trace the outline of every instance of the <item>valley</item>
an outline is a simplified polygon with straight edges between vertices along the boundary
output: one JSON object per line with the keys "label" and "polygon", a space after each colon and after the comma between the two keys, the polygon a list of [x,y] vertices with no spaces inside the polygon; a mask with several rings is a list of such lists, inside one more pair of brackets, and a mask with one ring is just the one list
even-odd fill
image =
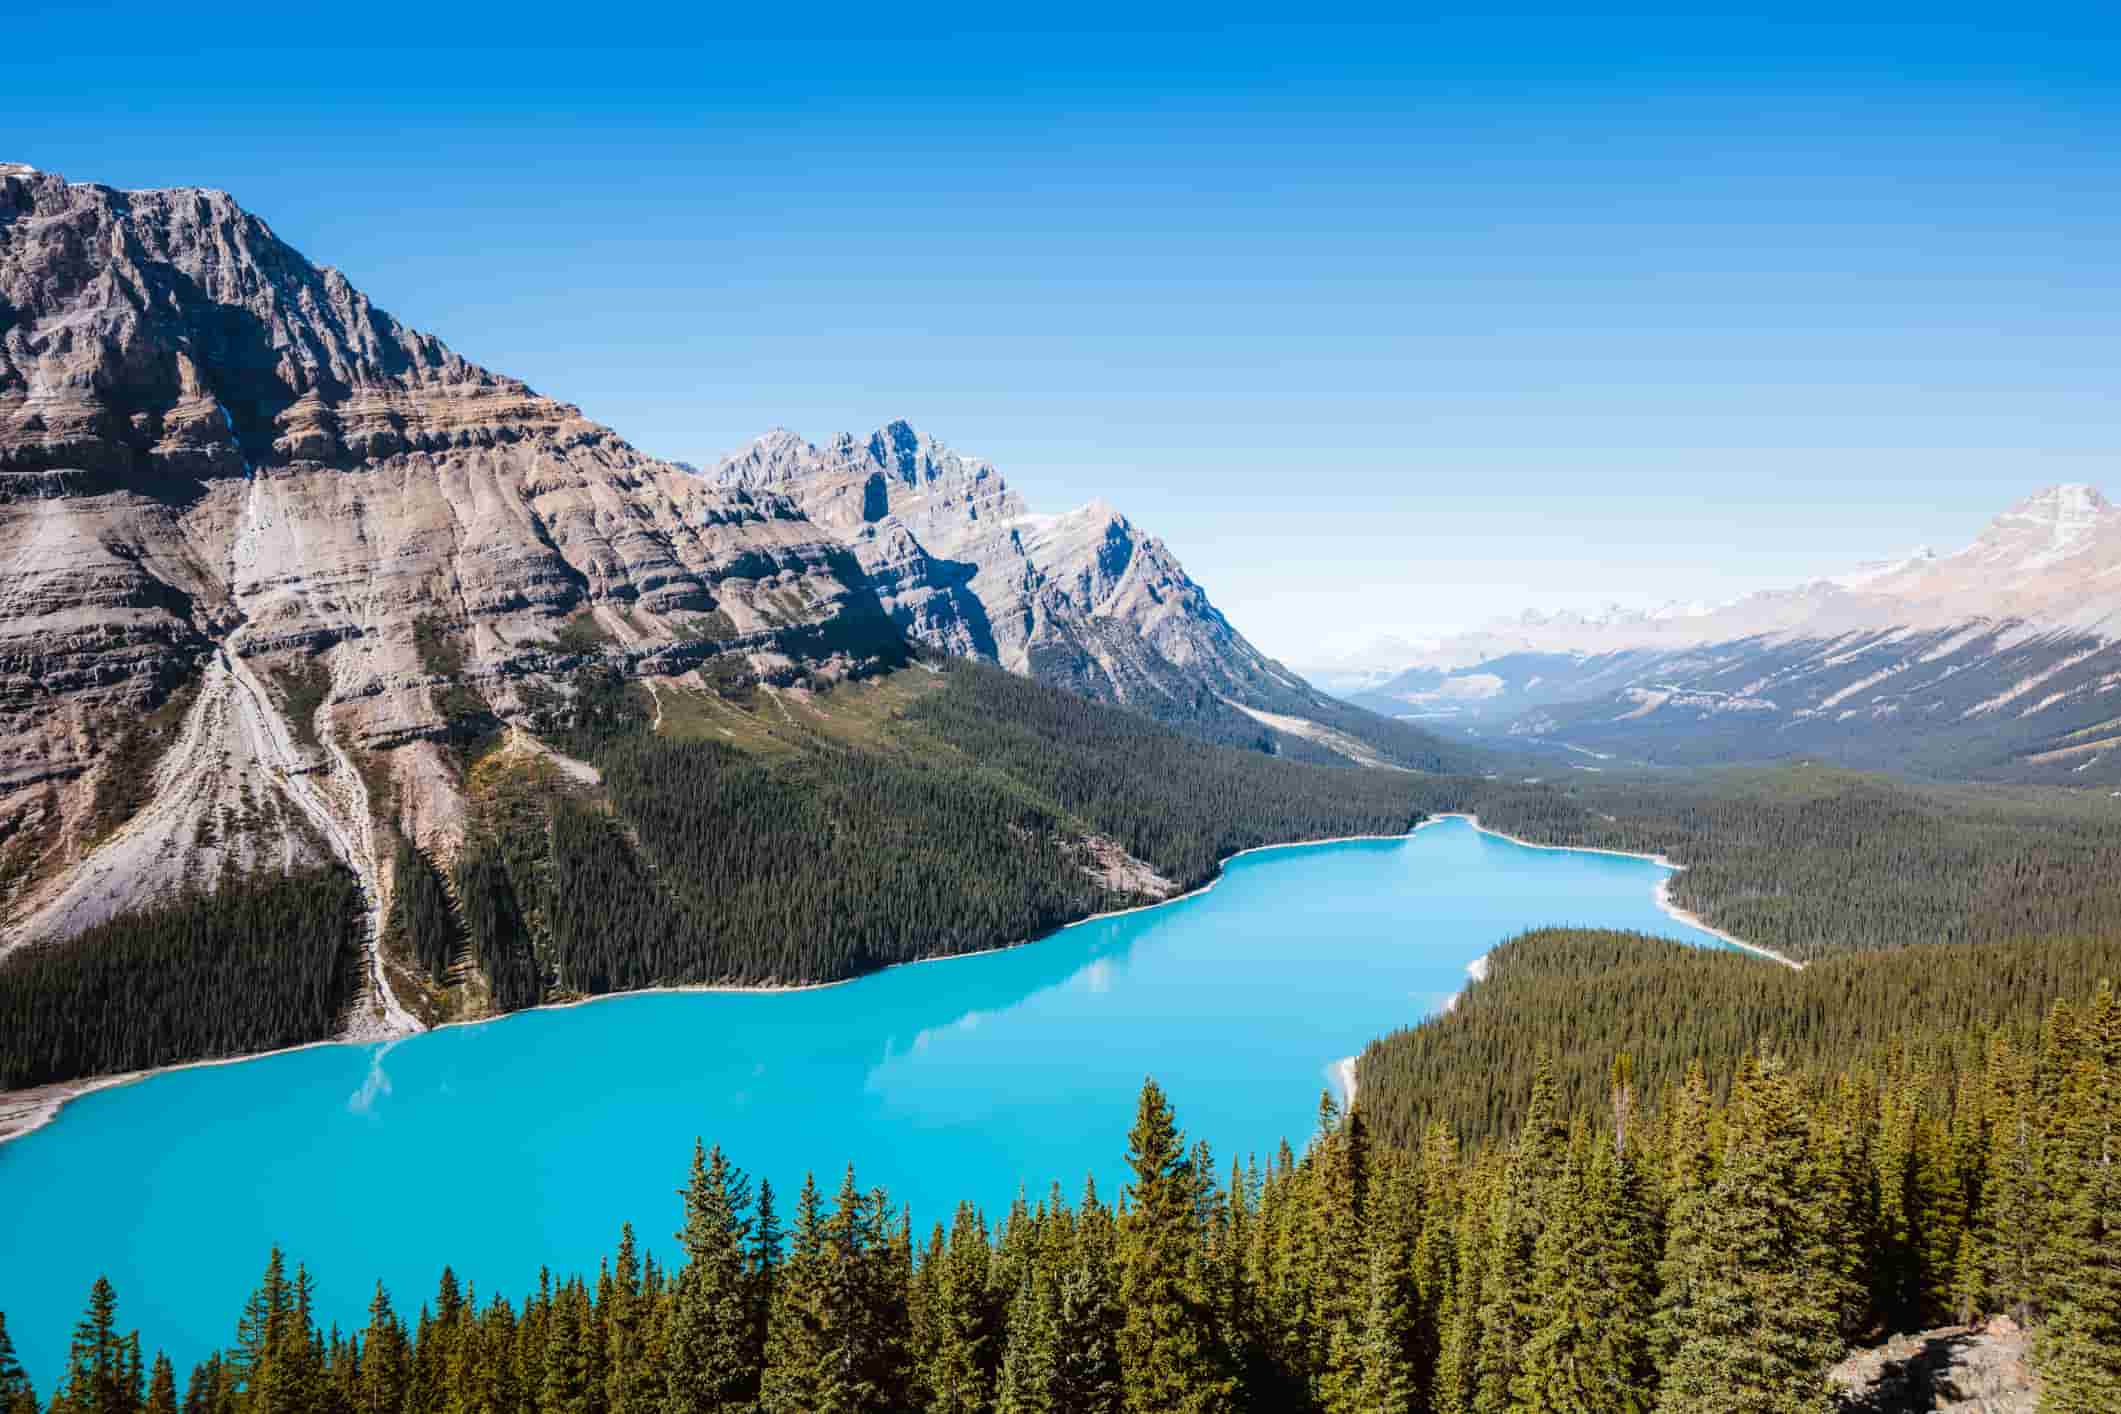
{"label": "valley", "polygon": [[1714,605],[1699,602],[1593,615],[1532,613],[1405,653],[1405,669],[1348,688],[1348,700],[1464,740],[1542,750],[1557,769],[1606,770],[1604,764],[1678,766],[1812,759],[1937,779],[2036,782],[2081,789],[2121,787],[2121,511],[2089,485],[2049,487],[1997,516],[1966,548],[1945,556],[1926,551],[1825,580]]}
{"label": "valley", "polygon": [[[425,1287],[438,1250],[482,1291],[511,1288],[532,1277],[524,1251],[565,1271],[593,1263],[625,1216],[640,1222],[644,1253],[672,1256],[653,1220],[694,1131],[713,1133],[782,1195],[851,1161],[931,1223],[967,1198],[998,1214],[1017,1194],[1094,1174],[1101,1191],[1119,1191],[1114,1158],[1125,1118],[1108,1104],[1153,1071],[1220,1156],[1264,1161],[1285,1135],[1303,1133],[1338,1060],[1402,1021],[1438,1010],[1468,982],[1467,965],[1510,934],[1554,915],[1718,946],[1659,910],[1654,886],[1668,872],[1644,860],[1533,850],[1445,821],[1405,838],[1267,850],[1230,860],[1211,887],[1168,905],[1080,923],[1020,947],[876,973],[842,985],[791,991],[675,991],[560,1006],[380,1044],[322,1046],[238,1064],[176,1070],[73,1100],[49,1126],[0,1145],[0,1248],[18,1254],[0,1287],[14,1339],[43,1385],[65,1349],[62,1322],[29,1323],[38,1290],[70,1291],[106,1271],[186,1364],[225,1338],[219,1315],[255,1278],[253,1247],[279,1242],[311,1265],[319,1313],[355,1326],[378,1276],[396,1293]],[[409,1174],[436,1174],[488,1196],[473,1210],[413,1203],[381,1231],[337,1220],[366,1193],[398,1191]],[[216,1197],[221,1155],[261,1125],[280,1136],[238,1203]],[[104,1207],[138,1214],[125,1235],[84,1246],[72,1215]],[[58,1194],[53,1174],[100,1175]],[[116,1147],[154,1157],[137,1165],[114,1162]],[[603,1193],[596,1204],[569,1201],[586,1185]]]}
{"label": "valley", "polygon": [[[2121,1340],[2114,1268],[2121,889],[2121,511],[2080,482],[2021,499],[1970,542],[1736,600],[1506,619],[1335,672],[1329,693],[1245,636],[1163,539],[1103,496],[1044,512],[996,466],[900,419],[815,442],[778,426],[723,456],[679,463],[399,321],[219,188],[114,188],[0,163],[0,1310],[0,1414],[177,1414],[229,1414],[427,1414],[458,1409],[996,1414],[1821,1412],[1830,1368],[1985,1326],[1984,1382],[2026,1349],[2063,1414],[2097,1414]],[[1278,515],[1327,505],[1356,460],[1270,467]],[[691,1138],[682,1234],[663,1230]],[[1718,1403],[1733,1380],[1782,1402]]]}

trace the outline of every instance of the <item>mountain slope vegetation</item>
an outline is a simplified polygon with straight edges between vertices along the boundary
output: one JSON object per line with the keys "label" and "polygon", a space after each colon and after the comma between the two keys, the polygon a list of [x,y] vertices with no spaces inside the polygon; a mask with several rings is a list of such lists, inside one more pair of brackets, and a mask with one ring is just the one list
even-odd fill
{"label": "mountain slope vegetation", "polygon": [[2121,935],[2121,803],[2099,793],[2028,787],[1926,785],[1834,768],[1795,765],[1678,773],[1572,773],[1557,779],[1416,778],[1415,795],[1425,812],[1475,812],[1485,825],[1535,843],[1664,854],[1685,868],[1670,885],[1673,900],[1721,929],[1799,961],[1849,951],[1942,943]]}

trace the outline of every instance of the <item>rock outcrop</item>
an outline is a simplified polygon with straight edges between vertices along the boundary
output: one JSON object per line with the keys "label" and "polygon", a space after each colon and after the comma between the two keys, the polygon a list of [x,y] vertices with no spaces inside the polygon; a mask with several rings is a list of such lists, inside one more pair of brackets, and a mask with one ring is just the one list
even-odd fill
{"label": "rock outcrop", "polygon": [[1838,1414],[2036,1414],[2042,1386],[2029,1367],[2027,1333],[2008,1317],[1999,1317],[1983,1325],[1947,1327],[1894,1337],[1883,1345],[1854,1352],[1831,1370],[1828,1380]]}
{"label": "rock outcrop", "polygon": [[900,420],[864,438],[844,433],[818,446],[778,428],[724,459],[709,475],[726,490],[784,495],[848,547],[886,611],[910,636],[941,651],[991,660],[1019,673],[1231,740],[1261,740],[1297,755],[1369,765],[1422,764],[1425,745],[1364,713],[1352,713],[1249,644],[1163,544],[1102,499],[1060,514],[1036,514],[988,461],[959,454]]}
{"label": "rock outcrop", "polygon": [[[67,933],[215,862],[193,846],[205,819],[247,819],[257,835],[245,852],[371,854],[363,749],[439,736],[466,693],[504,720],[560,694],[585,660],[675,672],[718,652],[742,653],[759,670],[843,671],[901,648],[855,561],[786,498],[714,483],[642,454],[573,407],[475,365],[377,309],[337,271],[313,265],[221,191],[119,191],[9,165],[0,171],[0,819],[10,942]],[[184,683],[200,689],[156,780],[192,803],[143,811],[124,825],[130,867],[87,889],[81,865],[101,769],[130,724]],[[439,770],[431,753],[391,753],[390,771]],[[379,899],[374,858],[348,857]],[[385,788],[423,799],[432,783],[396,781]]]}

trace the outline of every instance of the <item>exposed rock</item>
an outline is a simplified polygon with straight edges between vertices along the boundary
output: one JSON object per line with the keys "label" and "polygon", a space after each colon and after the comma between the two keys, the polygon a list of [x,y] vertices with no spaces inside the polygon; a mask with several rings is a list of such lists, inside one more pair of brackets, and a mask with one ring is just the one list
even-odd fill
{"label": "exposed rock", "polygon": [[1316,758],[1365,764],[1397,759],[1393,750],[1319,723],[1347,711],[1245,641],[1166,547],[1102,499],[1061,514],[1034,514],[988,461],[959,454],[901,420],[863,438],[844,433],[817,447],[778,428],[721,461],[711,479],[727,488],[784,494],[849,547],[888,613],[909,635],[945,652],[980,657],[1056,685],[1170,720],[1192,722],[1213,715],[1226,735],[1254,722],[1287,750],[1308,751]]}
{"label": "exposed rock", "polygon": [[[504,720],[565,691],[575,669],[594,658],[675,673],[723,650],[830,675],[900,651],[859,566],[785,498],[715,485],[641,453],[572,407],[476,366],[377,309],[337,271],[312,265],[221,191],[123,192],[11,166],[0,170],[0,636],[0,837],[63,784],[95,770],[123,723],[190,677],[207,679],[183,743],[162,765],[164,791],[85,872],[78,857],[81,790],[61,792],[74,832],[14,911],[4,943],[64,934],[205,867],[192,842],[239,797],[254,801],[251,818],[295,823],[217,845],[250,861],[313,849],[304,820],[381,895],[362,776],[345,752],[438,736],[447,726],[446,692],[471,690]],[[293,726],[266,681],[296,663],[322,668],[329,692],[313,721]],[[424,660],[415,631],[423,621],[448,645],[449,671]],[[433,821],[451,817],[447,801],[424,789],[399,793]],[[574,619],[597,625],[592,645],[557,632]]]}
{"label": "exposed rock", "polygon": [[1829,1380],[1840,1414],[2035,1414],[2040,1398],[2040,1383],[2027,1364],[2027,1338],[2022,1329],[2005,1316],[1978,1327],[1947,1327],[1911,1335],[1895,1336],[1883,1346],[1855,1352],[1830,1371]]}

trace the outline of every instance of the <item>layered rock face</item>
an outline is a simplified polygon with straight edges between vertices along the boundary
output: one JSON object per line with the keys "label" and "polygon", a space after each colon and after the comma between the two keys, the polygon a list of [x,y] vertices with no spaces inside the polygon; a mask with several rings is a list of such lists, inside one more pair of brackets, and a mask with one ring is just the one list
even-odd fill
{"label": "layered rock face", "polygon": [[[1317,741],[1334,704],[1245,641],[1166,547],[1102,500],[1062,514],[1036,515],[986,460],[962,456],[902,421],[862,438],[844,433],[816,447],[779,428],[723,460],[708,476],[722,488],[784,494],[848,545],[886,609],[910,635],[944,651],[987,659],[1050,683],[1160,716],[1188,717],[1201,709],[1243,713],[1269,731]],[[1378,751],[1357,742],[1339,756],[1359,760]]]}
{"label": "layered rock face", "polygon": [[[138,850],[152,879],[93,908],[53,903],[72,889],[98,764],[130,723],[185,682],[201,688],[162,782],[198,781],[207,756],[271,765],[198,790],[233,810],[232,796],[278,791],[287,825],[282,852],[359,852],[368,814],[361,774],[345,752],[433,737],[445,726],[444,691],[467,684],[502,718],[561,693],[586,654],[649,670],[679,671],[720,650],[745,654],[757,668],[837,672],[899,645],[853,559],[786,499],[710,482],[643,455],[572,407],[474,365],[377,309],[337,271],[312,265],[222,192],[189,189],[128,192],[0,166],[0,712],[0,840],[15,847],[9,941],[73,929],[201,864],[177,837],[197,828],[196,809]],[[285,687],[294,680],[323,681],[322,705]],[[284,782],[309,776],[317,787],[306,806]]]}

